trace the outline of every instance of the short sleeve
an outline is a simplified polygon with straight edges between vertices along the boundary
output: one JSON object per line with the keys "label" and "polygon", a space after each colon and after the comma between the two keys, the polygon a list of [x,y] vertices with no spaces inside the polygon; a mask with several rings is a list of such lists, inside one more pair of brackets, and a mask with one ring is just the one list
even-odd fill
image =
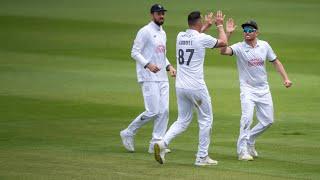
{"label": "short sleeve", "polygon": [[201,38],[201,44],[206,48],[214,48],[216,45],[218,41],[217,39],[209,35],[203,34],[203,36]]}
{"label": "short sleeve", "polygon": [[240,43],[235,43],[237,44],[234,44],[230,46],[229,46],[232,50],[232,54],[236,55],[237,56],[238,56],[240,49]]}
{"label": "short sleeve", "polygon": [[267,55],[267,59],[271,62],[275,61],[277,57],[273,50],[269,44],[269,43],[266,42]]}

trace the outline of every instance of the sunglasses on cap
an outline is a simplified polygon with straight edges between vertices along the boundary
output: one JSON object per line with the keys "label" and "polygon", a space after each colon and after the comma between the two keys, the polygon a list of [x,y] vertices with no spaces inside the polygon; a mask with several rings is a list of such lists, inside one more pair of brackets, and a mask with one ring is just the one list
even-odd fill
{"label": "sunglasses on cap", "polygon": [[245,27],[243,30],[243,32],[248,33],[256,32],[257,30],[250,27]]}

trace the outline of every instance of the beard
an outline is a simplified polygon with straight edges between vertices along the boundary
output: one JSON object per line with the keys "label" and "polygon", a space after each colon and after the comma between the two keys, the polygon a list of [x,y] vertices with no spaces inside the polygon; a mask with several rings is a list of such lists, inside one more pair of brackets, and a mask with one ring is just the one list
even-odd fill
{"label": "beard", "polygon": [[159,26],[161,26],[164,22],[165,21],[160,21],[154,20],[154,23],[158,25]]}

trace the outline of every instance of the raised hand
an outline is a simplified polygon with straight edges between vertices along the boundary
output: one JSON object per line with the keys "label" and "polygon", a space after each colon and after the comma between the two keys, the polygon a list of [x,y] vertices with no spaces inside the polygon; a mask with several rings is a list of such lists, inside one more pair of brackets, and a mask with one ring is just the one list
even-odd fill
{"label": "raised hand", "polygon": [[205,32],[206,30],[210,28],[213,23],[214,19],[213,18],[213,13],[211,12],[205,15],[205,20],[203,25],[201,29],[201,32]]}
{"label": "raised hand", "polygon": [[205,25],[209,25],[210,27],[212,25],[214,20],[213,19],[213,14],[214,13],[210,12],[209,13],[205,15]]}
{"label": "raised hand", "polygon": [[218,10],[216,14],[217,15],[213,17],[214,23],[215,21],[216,26],[221,25],[225,24],[224,23],[225,14],[224,16],[221,10]]}
{"label": "raised hand", "polygon": [[233,19],[231,18],[230,17],[226,23],[226,32],[229,33],[235,32],[233,31],[235,30],[237,26],[235,24]]}

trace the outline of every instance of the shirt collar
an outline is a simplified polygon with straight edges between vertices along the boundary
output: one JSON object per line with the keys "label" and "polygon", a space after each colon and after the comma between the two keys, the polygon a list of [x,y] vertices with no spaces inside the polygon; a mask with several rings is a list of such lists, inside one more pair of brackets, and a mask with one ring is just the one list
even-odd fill
{"label": "shirt collar", "polygon": [[151,27],[158,31],[161,31],[162,30],[162,26],[158,26],[154,21],[151,21],[149,24]]}
{"label": "shirt collar", "polygon": [[[246,48],[252,48],[252,46],[251,46],[244,41],[243,41]],[[254,48],[261,46],[260,45],[260,41],[261,40],[257,39],[257,43],[255,47]]]}
{"label": "shirt collar", "polygon": [[192,29],[187,29],[186,32],[189,33],[195,33],[199,34],[200,33],[196,30]]}

